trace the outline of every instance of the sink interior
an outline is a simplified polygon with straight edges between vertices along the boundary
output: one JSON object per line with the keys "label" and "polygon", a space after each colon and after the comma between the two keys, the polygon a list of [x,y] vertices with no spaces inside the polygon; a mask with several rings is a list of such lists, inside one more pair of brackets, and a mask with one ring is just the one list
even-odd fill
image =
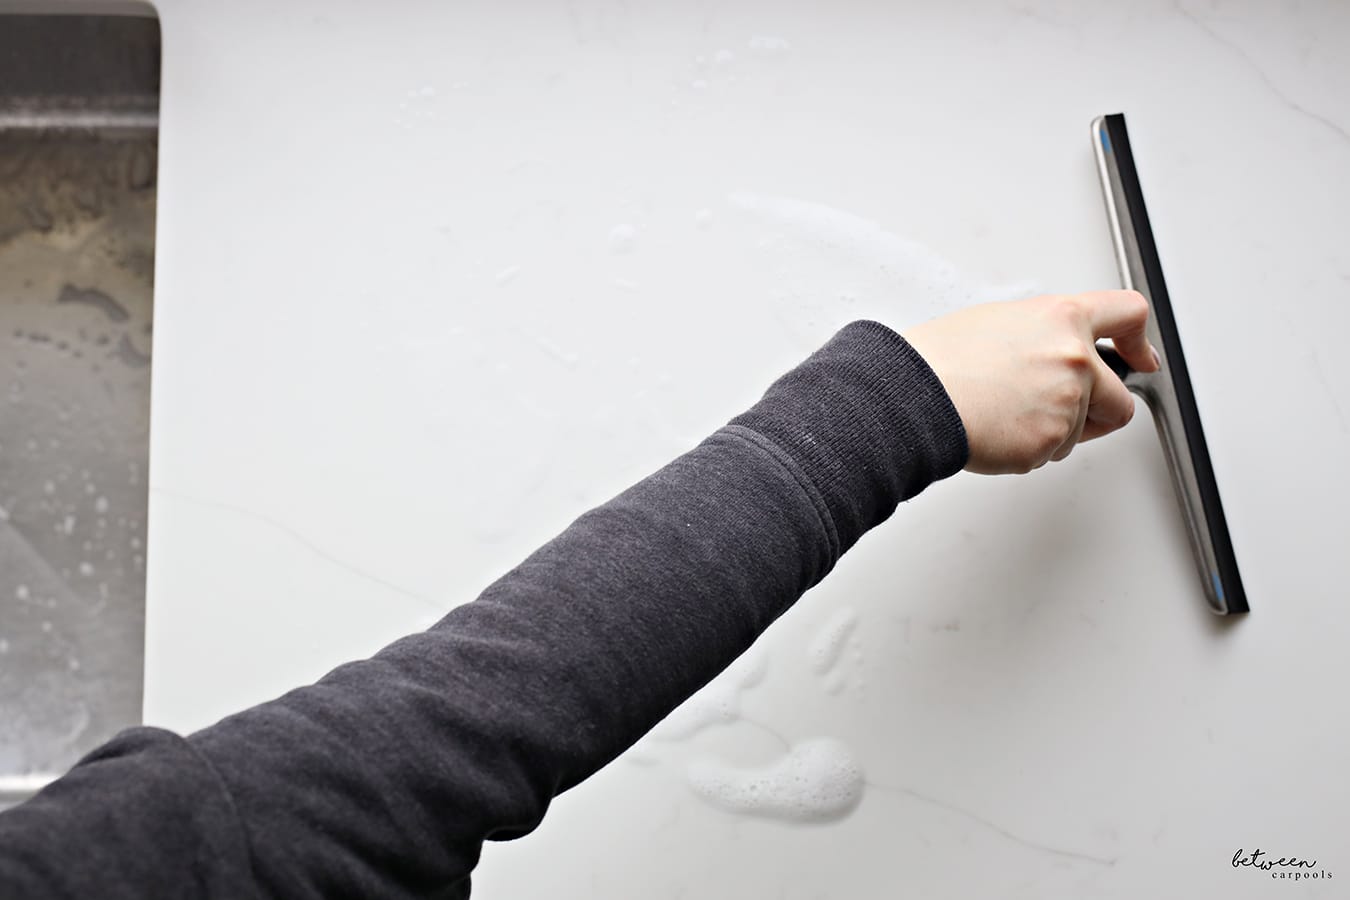
{"label": "sink interior", "polygon": [[160,39],[154,16],[0,15],[0,347],[0,645],[0,804],[62,770],[121,728],[140,721],[143,668],[147,482]]}

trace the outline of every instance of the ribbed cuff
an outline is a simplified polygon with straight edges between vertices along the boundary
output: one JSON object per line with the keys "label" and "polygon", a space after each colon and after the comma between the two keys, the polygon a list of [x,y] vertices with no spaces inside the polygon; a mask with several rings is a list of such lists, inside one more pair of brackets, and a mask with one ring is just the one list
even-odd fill
{"label": "ribbed cuff", "polygon": [[918,494],[929,484],[960,471],[968,460],[969,450],[964,426],[941,381],[917,351],[895,331],[874,320],[857,320],[846,325],[809,358],[774,382],[757,404],[728,423],[754,429],[785,450],[820,493],[833,520],[841,555],[866,531],[887,519],[899,503]]}

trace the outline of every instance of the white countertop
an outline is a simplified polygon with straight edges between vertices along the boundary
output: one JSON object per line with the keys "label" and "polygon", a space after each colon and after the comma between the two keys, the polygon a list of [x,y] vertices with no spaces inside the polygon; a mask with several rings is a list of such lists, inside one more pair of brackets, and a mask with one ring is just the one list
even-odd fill
{"label": "white countertop", "polygon": [[[486,852],[474,896],[555,898],[1337,896],[1350,876],[1350,728],[1340,695],[1350,673],[1350,612],[1341,568],[1350,545],[1350,399],[1338,352],[1350,321],[1350,8],[1343,4],[900,3],[215,3],[162,0],[164,52],[152,436],[146,718],[187,731],[371,652],[476,593],[577,516],[696,444],[850,319],[870,317],[899,327],[975,298],[1117,285],[1087,127],[1094,115],[1125,111],[1253,614],[1228,627],[1206,612],[1154,429],[1143,413],[1123,432],[1027,478],[955,477],[901,508],[761,640],[762,678],[716,688],[739,704],[725,720],[679,740],[650,740],[557,803],[538,834]],[[826,737],[861,768],[867,783],[852,814],[814,825],[727,814],[691,791],[686,767],[773,765],[788,744]],[[1229,864],[1236,849],[1315,858],[1336,880],[1293,885]],[[826,678],[807,653],[844,614],[857,622]]]}

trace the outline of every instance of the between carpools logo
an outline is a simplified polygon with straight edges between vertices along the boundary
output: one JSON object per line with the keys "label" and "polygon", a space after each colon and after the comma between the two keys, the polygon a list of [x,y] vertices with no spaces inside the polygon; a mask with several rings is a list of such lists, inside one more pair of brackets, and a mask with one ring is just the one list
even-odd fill
{"label": "between carpools logo", "polygon": [[1306,859],[1295,856],[1275,857],[1258,848],[1248,852],[1240,847],[1232,856],[1232,866],[1236,868],[1251,868],[1273,879],[1297,881],[1304,880],[1329,880],[1333,877],[1331,872],[1319,866],[1317,860]]}

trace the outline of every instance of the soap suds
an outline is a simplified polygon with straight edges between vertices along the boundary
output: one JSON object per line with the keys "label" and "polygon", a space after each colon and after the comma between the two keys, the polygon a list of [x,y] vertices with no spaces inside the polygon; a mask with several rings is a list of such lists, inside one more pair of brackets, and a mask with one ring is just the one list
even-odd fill
{"label": "soap suds", "polygon": [[701,799],[722,810],[740,815],[800,823],[822,823],[839,821],[856,809],[863,796],[865,784],[864,773],[847,747],[834,738],[815,738],[796,743],[783,757],[763,767],[740,768],[713,759],[697,760],[687,769],[687,783]]}
{"label": "soap suds", "polygon": [[424,85],[408,89],[396,106],[400,112],[394,118],[394,123],[410,129],[421,122],[429,122],[439,118],[433,101],[438,92],[433,85]]}
{"label": "soap suds", "polygon": [[855,609],[846,607],[838,610],[828,619],[808,646],[807,657],[812,669],[818,674],[824,675],[835,668],[842,656],[846,645],[853,634],[858,623],[858,615]]}
{"label": "soap suds", "polygon": [[635,249],[637,234],[636,228],[632,224],[620,223],[611,229],[608,240],[611,252],[618,254],[625,254],[630,253]]}
{"label": "soap suds", "polygon": [[679,706],[650,732],[651,739],[668,742],[684,740],[709,727],[734,722],[740,714],[740,693],[762,682],[767,670],[767,660],[763,653],[749,650],[702,689]]}

